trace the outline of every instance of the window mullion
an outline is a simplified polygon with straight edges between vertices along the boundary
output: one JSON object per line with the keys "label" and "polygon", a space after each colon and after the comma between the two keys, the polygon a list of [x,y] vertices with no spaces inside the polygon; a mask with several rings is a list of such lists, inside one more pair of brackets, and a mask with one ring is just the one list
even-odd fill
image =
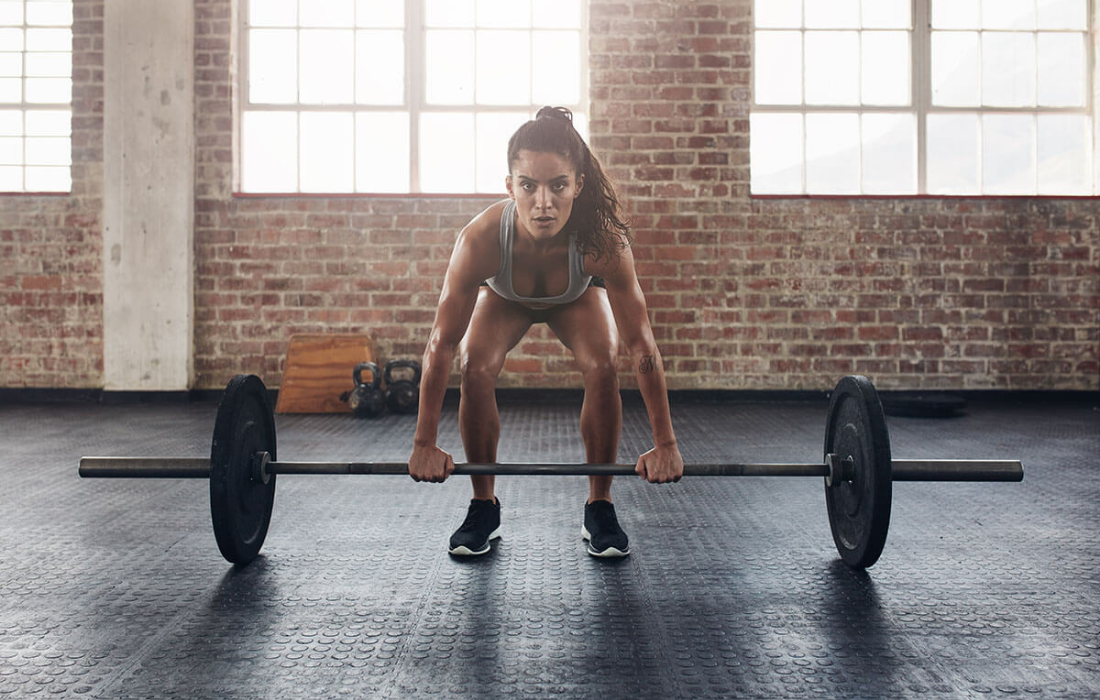
{"label": "window mullion", "polygon": [[419,126],[426,82],[426,32],[424,26],[424,0],[407,0],[405,8],[406,12],[406,25],[405,30],[406,46],[405,93],[409,117],[409,192],[420,192],[419,143]]}
{"label": "window mullion", "polygon": [[917,194],[927,194],[927,148],[926,144],[927,126],[927,113],[931,103],[931,83],[930,79],[931,43],[930,0],[912,0],[913,24],[911,54],[912,58],[911,75],[911,92],[916,116],[917,130]]}

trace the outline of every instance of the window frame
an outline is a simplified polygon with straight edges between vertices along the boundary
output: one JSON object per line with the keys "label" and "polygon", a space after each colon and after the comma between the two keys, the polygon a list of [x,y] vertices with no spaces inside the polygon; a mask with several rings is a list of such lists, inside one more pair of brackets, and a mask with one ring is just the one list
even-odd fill
{"label": "window frame", "polygon": [[[385,197],[389,198],[452,197],[484,198],[503,193],[503,167],[501,177],[502,184],[500,193],[477,191],[476,176],[471,191],[441,192],[421,190],[420,165],[420,115],[430,113],[471,114],[476,120],[477,114],[530,112],[531,118],[541,105],[483,105],[476,102],[464,105],[430,105],[426,99],[427,81],[426,51],[427,45],[426,0],[404,0],[405,24],[403,28],[404,40],[404,103],[400,105],[348,104],[305,104],[298,102],[283,104],[251,104],[249,93],[249,0],[240,0],[235,26],[238,37],[235,63],[237,72],[234,86],[237,97],[233,101],[233,190],[235,196],[248,197],[283,196],[322,197]],[[350,113],[353,117],[360,113],[389,113],[407,111],[409,120],[409,180],[407,192],[361,192],[353,190],[349,192],[304,192],[299,190],[285,192],[243,191],[243,115],[249,111],[297,112],[299,116],[304,112]],[[580,32],[578,103],[560,105],[587,117],[589,106],[589,33],[588,0],[580,0],[580,28],[563,30]],[[296,150],[301,153],[301,128],[298,128]],[[301,164],[299,159],[297,180],[301,188]],[[353,128],[351,148],[355,153],[355,132]],[[483,30],[475,24],[471,31]],[[299,30],[303,28],[300,24],[294,27]]]}
{"label": "window frame", "polygon": [[[66,25],[53,25],[27,24],[27,10],[28,0],[22,0],[22,22],[18,25],[2,25],[6,29],[18,29],[23,32],[22,48],[17,52],[21,55],[20,102],[0,102],[0,110],[18,112],[21,120],[21,162],[17,165],[7,165],[3,167],[20,167],[22,188],[15,190],[0,190],[0,195],[68,196],[72,193],[72,173],[73,163],[72,154],[73,132],[72,128],[73,106],[72,92],[73,84],[74,51],[71,42],[67,51],[28,51],[26,41],[27,30],[40,29],[67,29],[73,36],[73,2],[68,2],[70,10],[70,23]],[[27,112],[66,112],[69,116],[69,131],[63,136],[50,136],[46,138],[66,139],[68,146],[69,159],[67,165],[47,165],[27,163],[27,139],[35,137],[28,135]],[[68,102],[27,102],[27,79],[40,76],[28,76],[27,70],[28,53],[60,54],[69,56],[69,67],[70,97]],[[68,170],[68,187],[63,189],[37,190],[27,188],[27,171],[29,167],[47,167]],[[13,51],[5,53],[17,53]]]}
{"label": "window frame", "polygon": [[[1085,56],[1086,85],[1084,106],[1056,107],[1030,106],[1018,107],[933,105],[931,72],[932,64],[932,36],[935,31],[1003,31],[1010,34],[1013,30],[934,30],[931,21],[931,0],[910,0],[911,21],[910,36],[910,58],[911,104],[907,106],[849,105],[809,105],[805,103],[788,105],[758,104],[754,88],[749,108],[750,115],[759,112],[806,115],[811,113],[908,114],[915,116],[916,192],[908,194],[848,193],[821,193],[807,192],[805,119],[802,128],[801,193],[758,193],[751,190],[751,158],[750,163],[750,198],[941,198],[1009,197],[1094,198],[1100,194],[1100,116],[1096,108],[1100,87],[1100,70],[1097,66],[1097,45],[1093,37],[1097,30],[1099,0],[1086,0]],[[927,185],[927,119],[930,114],[976,114],[980,117],[987,114],[1077,114],[1091,118],[1089,165],[1091,169],[1092,192],[1084,194],[1043,194],[1038,192],[1018,194],[997,194],[980,191],[972,193],[929,193]],[[755,38],[758,31],[795,31],[756,27],[755,14],[752,23],[752,80],[755,87],[756,44]],[[859,148],[860,160],[859,171],[862,175],[862,144]],[[802,53],[802,74],[804,79],[806,57]],[[797,29],[804,37],[807,29]],[[1022,33],[1030,30],[1016,30]]]}

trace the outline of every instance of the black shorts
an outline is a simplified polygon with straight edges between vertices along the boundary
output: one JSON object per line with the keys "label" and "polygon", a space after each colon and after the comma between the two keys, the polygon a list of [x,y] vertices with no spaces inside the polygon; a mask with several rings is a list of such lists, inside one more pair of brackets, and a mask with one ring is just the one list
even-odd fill
{"label": "black shorts", "polygon": [[[543,323],[547,322],[552,312],[556,309],[556,305],[541,309],[527,309],[530,315],[532,324]],[[605,280],[602,277],[592,276],[587,287],[595,287],[606,288]],[[488,287],[487,282],[482,282],[480,286]]]}

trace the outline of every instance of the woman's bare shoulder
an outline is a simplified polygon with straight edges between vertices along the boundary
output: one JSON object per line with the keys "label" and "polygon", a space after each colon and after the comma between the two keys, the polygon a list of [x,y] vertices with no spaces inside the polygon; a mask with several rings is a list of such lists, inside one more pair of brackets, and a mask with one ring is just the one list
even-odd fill
{"label": "woman's bare shoulder", "polygon": [[456,242],[455,254],[451,264],[477,270],[476,276],[484,279],[496,273],[499,267],[500,251],[500,224],[504,208],[508,200],[503,200],[489,206],[477,215],[462,229]]}

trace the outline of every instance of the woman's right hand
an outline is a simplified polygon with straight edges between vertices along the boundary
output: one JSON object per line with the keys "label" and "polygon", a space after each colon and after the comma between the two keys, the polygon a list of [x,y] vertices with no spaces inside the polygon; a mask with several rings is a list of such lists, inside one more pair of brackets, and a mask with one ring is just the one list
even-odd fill
{"label": "woman's right hand", "polygon": [[455,471],[455,465],[451,455],[434,445],[428,446],[414,445],[414,449],[408,460],[409,472],[412,479],[418,482],[425,481],[435,483],[442,483]]}

